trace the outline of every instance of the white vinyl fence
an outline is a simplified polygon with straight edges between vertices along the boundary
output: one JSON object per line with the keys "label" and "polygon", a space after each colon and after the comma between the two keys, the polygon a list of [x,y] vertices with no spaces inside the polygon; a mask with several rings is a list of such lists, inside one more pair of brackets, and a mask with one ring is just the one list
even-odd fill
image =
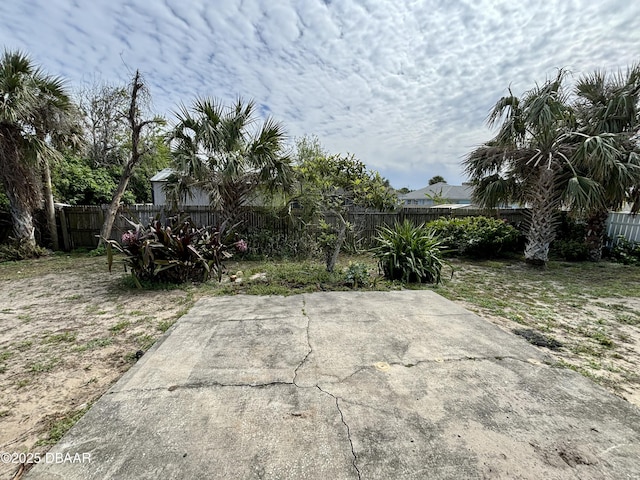
{"label": "white vinyl fence", "polygon": [[634,215],[627,212],[616,212],[614,213],[610,213],[607,222],[607,234],[611,240],[612,243],[616,243],[619,236],[623,236],[629,241],[636,242],[640,242],[640,214]]}

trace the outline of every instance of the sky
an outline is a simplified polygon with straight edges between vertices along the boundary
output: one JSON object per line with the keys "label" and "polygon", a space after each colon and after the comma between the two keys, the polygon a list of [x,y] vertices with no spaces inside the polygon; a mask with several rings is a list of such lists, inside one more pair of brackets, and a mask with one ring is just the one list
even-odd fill
{"label": "sky", "polygon": [[351,153],[385,177],[396,187],[422,188],[434,175],[442,175],[451,185],[466,181],[460,164],[467,154],[495,133],[485,125],[488,112],[509,87],[518,95],[555,75],[558,68],[567,68],[575,79],[598,68],[616,71],[640,61],[640,1],[634,0],[164,0],[4,0],[0,2],[0,47],[27,52],[48,74],[64,77],[73,91],[99,83],[124,85],[139,68],[150,90],[155,111],[171,119],[180,104],[190,105],[197,97],[214,97],[228,104],[239,96],[256,101],[261,114],[282,122],[291,142],[302,135],[316,135],[329,153]]}

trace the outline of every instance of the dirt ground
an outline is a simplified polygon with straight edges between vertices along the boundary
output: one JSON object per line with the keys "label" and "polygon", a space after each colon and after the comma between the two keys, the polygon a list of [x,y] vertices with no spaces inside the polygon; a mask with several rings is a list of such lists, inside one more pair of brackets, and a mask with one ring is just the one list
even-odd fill
{"label": "dirt ground", "polygon": [[[148,349],[190,305],[189,295],[183,290],[137,292],[118,287],[118,279],[123,273],[107,273],[103,258],[87,258],[74,261],[73,271],[33,275],[34,271],[16,272],[17,279],[0,280],[0,414],[0,452],[45,452],[78,417],[136,362],[136,356]],[[0,462],[0,479],[11,478],[19,466]]]}
{"label": "dirt ground", "polygon": [[[184,313],[203,292],[195,287],[168,290],[136,291],[122,286],[123,272],[107,273],[104,257],[85,257],[60,256],[7,267],[0,266],[0,452],[28,452],[44,454],[85,411]],[[520,335],[557,358],[559,367],[572,368],[593,379],[614,393],[640,406],[640,288],[635,282],[637,294],[621,291],[617,295],[615,286],[598,292],[584,286],[594,284],[587,278],[582,286],[580,276],[567,272],[567,278],[556,284],[501,262],[494,267],[459,267],[454,279],[438,291],[508,331]],[[20,465],[0,463],[0,479],[13,478]],[[602,277],[605,273],[615,279],[622,271],[609,268],[592,274]],[[623,285],[634,284],[635,278],[624,280]]]}

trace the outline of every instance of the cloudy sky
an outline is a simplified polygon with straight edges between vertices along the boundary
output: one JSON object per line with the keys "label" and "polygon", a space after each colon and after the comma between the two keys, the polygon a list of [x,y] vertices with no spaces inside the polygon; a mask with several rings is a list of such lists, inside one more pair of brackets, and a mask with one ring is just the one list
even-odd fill
{"label": "cloudy sky", "polygon": [[239,95],[256,100],[263,113],[283,122],[291,138],[307,134],[316,134],[331,153],[350,152],[389,179],[394,187],[421,188],[433,175],[442,175],[452,184],[464,181],[459,162],[478,144],[490,138],[492,132],[485,126],[486,113],[510,86],[516,95],[553,75],[557,67],[567,67],[575,77],[598,68],[618,69],[640,60],[640,0],[145,0],[4,0],[0,2],[0,46],[25,51],[49,73],[65,77],[73,89],[99,81],[124,84],[137,67],[144,74],[158,112],[169,116],[180,102],[189,104],[197,96],[214,96],[229,102]]}

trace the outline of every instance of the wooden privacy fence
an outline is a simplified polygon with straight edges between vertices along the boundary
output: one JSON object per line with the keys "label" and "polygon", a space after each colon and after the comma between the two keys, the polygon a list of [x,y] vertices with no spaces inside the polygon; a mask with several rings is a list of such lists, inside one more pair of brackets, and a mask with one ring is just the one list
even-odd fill
{"label": "wooden privacy fence", "polygon": [[[108,206],[67,206],[58,210],[59,228],[65,251],[81,247],[94,248],[98,245],[98,239]],[[165,224],[167,218],[176,214],[163,206],[151,205],[128,205],[121,209],[112,228],[111,239],[120,240],[122,233],[135,228],[125,219],[128,218],[145,225],[157,217]],[[257,209],[245,209],[239,214],[238,221],[246,227],[253,229],[266,229],[282,231],[286,234],[290,225],[286,218],[279,218],[263,210]],[[183,209],[180,213],[191,218],[197,226],[219,225],[220,221],[219,213],[206,206],[190,206]]]}
{"label": "wooden privacy fence", "polygon": [[[407,208],[394,212],[351,211],[346,219],[355,226],[355,232],[349,236],[348,241],[367,247],[371,245],[379,227],[384,225],[389,226],[407,219],[416,224],[425,223],[443,217],[448,218],[487,215],[485,210],[473,209],[428,208]],[[108,206],[66,206],[58,210],[58,217],[61,242],[65,250],[80,248],[95,248],[98,243],[98,238]],[[294,231],[292,219],[288,214],[279,216],[265,209],[255,208],[245,208],[239,215],[243,231],[254,232],[264,230],[282,233],[285,237]],[[120,210],[123,215],[138,220],[145,225],[158,215],[163,220],[172,215],[165,207],[156,205],[129,205]],[[189,216],[198,226],[215,225],[220,223],[219,214],[207,206],[191,206],[183,208],[183,213]],[[492,212],[492,216],[504,219],[515,225],[520,225],[524,219],[524,209],[505,209]],[[119,240],[123,232],[133,228],[122,216],[118,215],[110,238]],[[326,215],[327,222],[332,223],[337,220],[330,215]]]}

